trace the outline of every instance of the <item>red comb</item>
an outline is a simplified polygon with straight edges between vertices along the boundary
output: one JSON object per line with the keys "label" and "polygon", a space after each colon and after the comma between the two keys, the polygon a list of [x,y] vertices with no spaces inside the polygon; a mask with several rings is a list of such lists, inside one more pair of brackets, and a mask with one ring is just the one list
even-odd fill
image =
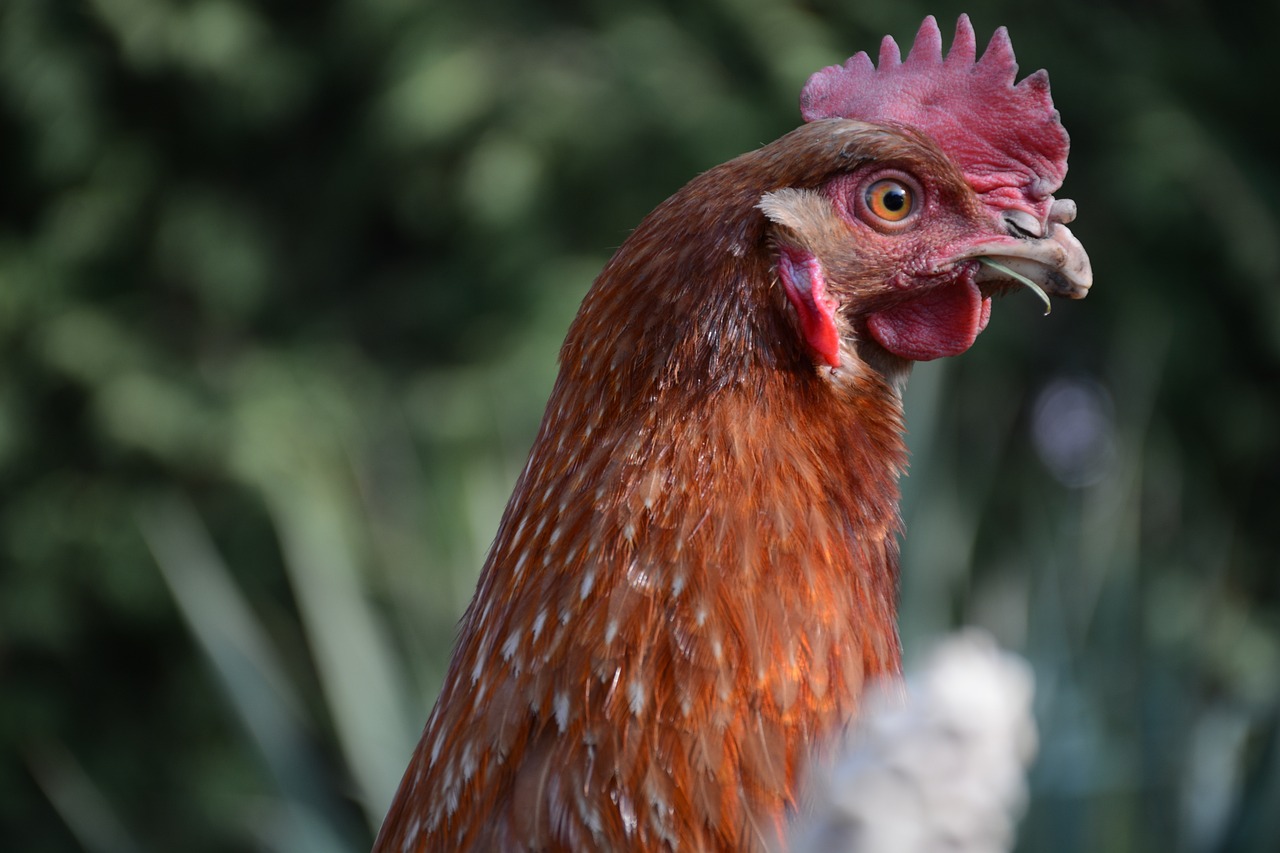
{"label": "red comb", "polygon": [[981,58],[976,60],[975,33],[967,15],[960,16],[951,50],[943,58],[941,33],[933,16],[926,17],[905,61],[892,37],[886,36],[881,45],[878,70],[865,51],[852,56],[843,66],[831,66],[811,76],[801,95],[801,110],[805,121],[835,117],[877,122],[890,121],[913,127],[929,135],[960,165],[972,187],[997,207],[1031,207],[1043,217],[1066,172],[1069,140],[1051,100],[1047,72],[1039,70],[1015,84],[1017,66],[1006,28],[997,29]]}

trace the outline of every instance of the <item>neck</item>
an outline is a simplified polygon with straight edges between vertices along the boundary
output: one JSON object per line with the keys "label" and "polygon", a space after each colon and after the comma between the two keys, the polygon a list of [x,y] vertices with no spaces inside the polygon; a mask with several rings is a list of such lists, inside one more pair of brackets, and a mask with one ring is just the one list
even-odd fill
{"label": "neck", "polygon": [[[573,791],[611,792],[609,815],[590,810],[571,816],[582,833],[596,820],[619,822],[658,842],[664,836],[699,839],[713,827],[740,835],[704,838],[708,845],[750,850],[766,843],[795,802],[805,762],[853,715],[864,680],[900,665],[893,607],[896,593],[897,476],[903,453],[895,399],[885,388],[836,387],[813,374],[765,373],[754,381],[730,382],[695,402],[674,389],[658,393],[644,412],[616,412],[566,370],[487,563],[476,597],[464,621],[458,651],[422,746],[461,801],[485,800],[484,814],[504,814],[496,798],[508,796],[506,833],[552,841],[556,816],[518,805],[544,801],[546,785],[561,785],[568,803]],[[466,748],[499,757],[467,780]],[[448,801],[436,790],[430,802]]]}
{"label": "neck", "polygon": [[[734,241],[752,238],[728,222],[723,244],[738,266],[696,275],[719,277],[718,292],[734,294],[710,315],[682,304],[683,292],[639,278],[635,269],[610,264],[585,302],[562,351],[562,368],[538,437],[495,539],[440,697],[376,849],[411,845],[406,827],[429,843],[499,848],[515,839],[532,848],[591,847],[593,838],[632,838],[640,849],[658,849],[667,838],[693,849],[763,849],[797,801],[797,785],[807,761],[853,714],[865,679],[900,666],[895,621],[899,473],[905,463],[899,396],[875,370],[837,377],[817,373],[804,351],[776,343],[795,339],[772,290],[748,292],[770,276],[763,250],[740,254]],[[628,257],[644,256],[645,227],[631,238],[643,244]],[[605,310],[629,303],[625,322]]]}

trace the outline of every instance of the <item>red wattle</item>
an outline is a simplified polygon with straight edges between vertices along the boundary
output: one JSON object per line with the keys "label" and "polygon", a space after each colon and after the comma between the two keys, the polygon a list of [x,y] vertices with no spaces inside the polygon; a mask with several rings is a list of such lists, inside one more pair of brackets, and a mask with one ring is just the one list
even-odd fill
{"label": "red wattle", "polygon": [[909,360],[924,361],[960,354],[969,348],[989,321],[991,304],[989,299],[983,298],[976,284],[960,281],[953,284],[933,289],[913,299],[869,316],[868,327],[875,340],[889,352]]}

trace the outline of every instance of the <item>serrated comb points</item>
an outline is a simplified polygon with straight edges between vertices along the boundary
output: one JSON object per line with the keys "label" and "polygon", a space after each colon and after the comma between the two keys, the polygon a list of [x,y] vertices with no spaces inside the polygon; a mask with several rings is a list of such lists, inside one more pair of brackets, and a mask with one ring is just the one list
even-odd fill
{"label": "serrated comb points", "polygon": [[802,117],[807,121],[836,117],[909,126],[928,135],[957,162],[976,192],[992,195],[994,203],[1035,208],[1046,206],[1045,198],[1060,186],[1065,174],[1069,140],[1050,98],[1047,73],[1039,70],[1016,84],[1017,64],[1007,29],[998,27],[980,58],[976,58],[976,35],[967,14],[959,16],[951,48],[943,58],[941,33],[933,16],[925,18],[904,61],[893,37],[886,36],[881,43],[878,68],[864,51],[852,56],[844,65],[827,67],[812,76],[801,94]]}

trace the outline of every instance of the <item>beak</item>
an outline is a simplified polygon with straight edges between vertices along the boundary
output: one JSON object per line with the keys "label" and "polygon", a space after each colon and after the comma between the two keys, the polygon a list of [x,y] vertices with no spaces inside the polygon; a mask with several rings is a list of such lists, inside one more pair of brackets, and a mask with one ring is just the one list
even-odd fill
{"label": "beak", "polygon": [[[956,260],[966,260],[986,257],[1037,283],[1050,295],[1079,299],[1087,295],[1092,283],[1092,271],[1088,256],[1080,242],[1065,225],[1075,218],[1075,203],[1069,200],[1058,200],[1053,203],[1045,228],[1033,217],[1023,211],[1011,210],[1004,213],[1004,220],[1009,236],[996,238],[967,247]],[[977,276],[977,282],[1017,283],[993,267],[983,265]]]}

